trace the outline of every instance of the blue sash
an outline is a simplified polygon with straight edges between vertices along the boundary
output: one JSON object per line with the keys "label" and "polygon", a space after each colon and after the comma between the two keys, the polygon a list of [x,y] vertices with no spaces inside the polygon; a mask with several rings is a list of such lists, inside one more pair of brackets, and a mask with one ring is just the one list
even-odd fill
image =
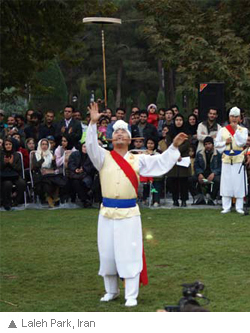
{"label": "blue sash", "polygon": [[119,199],[103,198],[103,205],[104,207],[113,208],[131,208],[136,206],[136,199]]}
{"label": "blue sash", "polygon": [[230,150],[225,150],[224,153],[228,156],[236,156],[242,153],[243,150],[234,150],[234,154],[230,154]]}

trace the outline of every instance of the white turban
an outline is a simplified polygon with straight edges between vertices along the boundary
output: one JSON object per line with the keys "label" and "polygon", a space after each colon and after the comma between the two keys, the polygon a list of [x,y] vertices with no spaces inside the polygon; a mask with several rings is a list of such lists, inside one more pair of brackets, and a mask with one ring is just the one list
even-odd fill
{"label": "white turban", "polygon": [[235,106],[236,107],[231,108],[229,114],[229,116],[237,116],[235,117],[240,116],[240,109],[239,108]]}
{"label": "white turban", "polygon": [[125,130],[128,134],[131,139],[131,134],[129,130],[128,129],[128,125],[125,121],[121,120],[117,120],[113,126],[114,131],[113,134],[116,133],[114,132],[120,129]]}

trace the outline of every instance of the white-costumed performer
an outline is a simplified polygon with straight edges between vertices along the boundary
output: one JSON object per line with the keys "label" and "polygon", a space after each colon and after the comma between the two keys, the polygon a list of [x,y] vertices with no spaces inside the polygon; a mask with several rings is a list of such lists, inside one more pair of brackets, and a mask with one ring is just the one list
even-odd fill
{"label": "white-costumed performer", "polygon": [[[244,176],[244,169],[241,165],[244,159],[244,147],[247,141],[248,132],[246,128],[239,126],[240,118],[240,109],[236,107],[232,107],[229,113],[229,125],[226,126],[220,129],[215,140],[215,148],[221,153],[223,153],[222,158],[222,167],[220,189],[220,194],[222,197],[222,209],[221,213],[227,213],[231,211],[232,199],[234,196],[236,199],[236,211],[241,214],[244,214],[243,207],[243,199],[245,195]],[[241,172],[239,172],[241,168]]]}
{"label": "white-costumed performer", "polygon": [[[117,298],[119,294],[118,283],[118,276],[125,279],[125,292],[126,306],[136,306],[139,291],[140,275],[147,268],[143,264],[143,240],[140,213],[138,205],[136,204],[138,183],[139,175],[148,176],[159,176],[164,174],[170,170],[177,161],[180,155],[178,148],[187,138],[186,134],[180,133],[174,140],[172,145],[163,154],[154,156],[140,155],[134,155],[128,152],[128,148],[131,141],[131,135],[128,129],[128,124],[121,120],[116,122],[114,126],[113,141],[114,148],[112,152],[107,151],[98,145],[96,124],[102,114],[98,113],[98,107],[96,103],[92,103],[89,109],[91,116],[91,121],[88,127],[86,139],[87,152],[93,164],[99,172],[102,192],[103,200],[100,210],[98,222],[98,248],[100,260],[100,264],[99,275],[103,276],[106,293],[100,300],[107,302]],[[147,281],[147,276],[143,276]]]}

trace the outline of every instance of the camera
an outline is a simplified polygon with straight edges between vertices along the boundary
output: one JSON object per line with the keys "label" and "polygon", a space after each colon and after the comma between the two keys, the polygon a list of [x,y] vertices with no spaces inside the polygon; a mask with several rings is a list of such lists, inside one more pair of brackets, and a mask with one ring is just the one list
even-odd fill
{"label": "camera", "polygon": [[199,281],[189,284],[182,284],[183,289],[182,292],[183,296],[179,301],[178,305],[169,305],[165,306],[165,311],[170,312],[198,312],[207,311],[207,310],[203,308],[195,298],[201,298],[206,300],[206,306],[209,302],[209,300],[203,294],[199,293],[204,290],[205,287],[204,284]]}

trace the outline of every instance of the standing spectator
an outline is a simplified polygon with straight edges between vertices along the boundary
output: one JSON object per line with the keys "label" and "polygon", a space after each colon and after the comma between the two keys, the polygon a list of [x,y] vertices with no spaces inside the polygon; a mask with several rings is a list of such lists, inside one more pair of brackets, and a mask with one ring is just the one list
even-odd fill
{"label": "standing spectator", "polygon": [[103,134],[106,138],[107,125],[108,127],[109,122],[109,118],[105,116],[104,116],[100,118],[99,121],[98,132],[103,133]]}
{"label": "standing spectator", "polygon": [[12,204],[12,199],[11,197],[13,185],[16,186],[15,190],[17,194],[15,200],[14,204],[22,204],[24,201],[25,181],[22,177],[22,167],[21,158],[19,154],[15,150],[14,145],[11,139],[6,139],[4,142],[4,149],[0,153],[0,165],[1,191],[2,203],[5,210],[10,211]]}
{"label": "standing spectator", "polygon": [[199,118],[199,111],[198,107],[194,107],[192,112],[197,118],[198,120]]}
{"label": "standing spectator", "polygon": [[12,115],[7,118],[7,128],[6,126],[4,130],[5,132],[5,138],[10,138],[13,134],[18,132],[17,125],[15,118],[13,115]]}
{"label": "standing spectator", "polygon": [[155,104],[151,104],[147,107],[148,115],[148,123],[154,125],[157,129],[158,127],[158,121],[157,106]]}
{"label": "standing spectator", "polygon": [[175,104],[171,105],[170,107],[174,114],[174,118],[178,113],[179,115],[179,107]]}
{"label": "standing spectator", "polygon": [[[220,186],[221,164],[221,155],[214,147],[214,141],[212,137],[206,137],[204,141],[204,147],[201,151],[197,152],[195,159],[195,164],[194,164],[196,176],[198,177],[198,181],[201,187],[205,185],[208,186],[209,196],[207,204],[214,205],[214,201],[216,198],[219,191]],[[207,185],[204,182],[204,180],[213,183]]]}
{"label": "standing spectator", "polygon": [[245,110],[241,108],[240,110],[241,112],[241,116],[240,125],[247,128],[249,132],[250,130],[250,118],[245,116]]}
{"label": "standing spectator", "polygon": [[74,146],[78,146],[77,145],[82,136],[82,130],[81,123],[77,120],[73,119],[73,113],[74,109],[71,105],[67,105],[64,109],[64,119],[58,122],[56,126],[56,130],[55,137],[57,144],[61,143],[62,135],[67,134],[69,135],[70,139],[70,140]]}
{"label": "standing spectator", "polygon": [[40,140],[49,136],[55,136],[56,127],[54,122],[55,116],[55,115],[54,111],[50,110],[47,110],[45,114],[45,119],[44,124],[42,124],[39,128],[39,137],[38,139]]}
{"label": "standing spectator", "polygon": [[26,127],[24,130],[26,137],[26,138],[30,138],[30,137],[34,138],[34,139],[36,143],[38,142],[40,126],[42,117],[41,118],[41,114],[38,112],[33,112],[30,117],[30,126]]}
{"label": "standing spectator", "polygon": [[148,112],[145,110],[141,110],[140,113],[140,118],[138,126],[139,132],[138,134],[142,137],[144,137],[145,142],[146,142],[148,138],[154,138],[154,140],[158,142],[158,132],[155,126],[152,125],[147,122],[148,118]]}
{"label": "standing spectator", "polygon": [[211,138],[215,139],[218,132],[221,127],[216,121],[218,116],[218,110],[214,108],[210,108],[207,115],[207,120],[202,122],[198,125],[197,132],[198,143],[197,152],[203,149],[204,147],[203,143],[205,138],[208,136],[213,137]]}
{"label": "standing spectator", "polygon": [[[169,178],[173,200],[173,206],[179,206],[179,197],[181,200],[181,207],[187,207],[186,202],[188,199],[188,178],[190,175],[190,168],[179,166],[176,163],[173,168],[169,172],[167,175]],[[184,123],[184,118],[181,114],[177,114],[174,118],[173,126],[170,133],[172,141],[180,132],[187,133]],[[189,157],[189,148],[190,144],[188,140],[179,145],[179,150],[182,156],[177,160],[180,161],[184,157]]]}
{"label": "standing spectator", "polygon": [[7,126],[8,125],[4,123],[4,110],[0,109],[0,136],[3,137],[4,137],[5,133],[4,130]]}
{"label": "standing spectator", "polygon": [[197,117],[193,114],[192,114],[188,116],[187,125],[187,133],[189,136],[190,144],[193,145],[197,147],[198,143],[197,135],[198,121]]}
{"label": "standing spectator", "polygon": [[25,138],[25,133],[24,131],[27,126],[25,123],[25,118],[21,115],[16,115],[15,117],[18,130],[18,131],[22,137],[24,140]]}
{"label": "standing spectator", "polygon": [[25,122],[27,126],[30,126],[31,124],[31,116],[34,112],[34,110],[30,109],[26,111],[25,116]]}
{"label": "standing spectator", "polygon": [[169,129],[167,125],[164,125],[163,129],[162,130],[162,138],[158,143],[158,149],[161,153],[165,151],[170,146],[171,142],[170,134]]}
{"label": "standing spectator", "polygon": [[3,150],[3,140],[4,139],[0,138],[0,151]]}
{"label": "standing spectator", "polygon": [[166,109],[164,108],[160,108],[158,112],[158,126],[157,130],[158,128],[159,137],[161,137],[162,131],[163,126],[165,121],[165,113]]}

